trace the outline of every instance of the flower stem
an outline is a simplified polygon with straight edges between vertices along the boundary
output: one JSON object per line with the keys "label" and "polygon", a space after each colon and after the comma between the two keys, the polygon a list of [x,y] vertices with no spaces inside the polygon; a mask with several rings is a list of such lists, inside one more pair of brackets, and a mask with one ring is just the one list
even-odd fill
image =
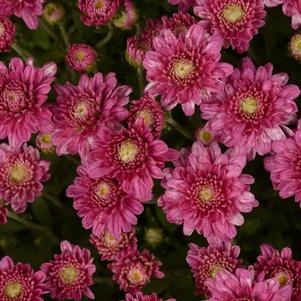
{"label": "flower stem", "polygon": [[51,241],[55,244],[57,244],[59,240],[53,232],[47,228],[33,222],[27,220],[12,212],[9,212],[8,215],[9,218],[18,222],[24,225],[30,229],[38,231],[45,234],[47,236],[48,236]]}
{"label": "flower stem", "polygon": [[69,41],[68,36],[65,29],[64,25],[61,21],[58,25],[59,28],[63,39],[66,46],[68,49],[69,43]]}
{"label": "flower stem", "polygon": [[194,140],[193,139],[193,137],[189,131],[183,127],[176,121],[170,116],[167,120],[167,122],[171,125],[181,134],[188,139]]}
{"label": "flower stem", "polygon": [[17,54],[21,56],[22,59],[25,60],[30,57],[32,56],[26,51],[19,46],[15,43],[12,45],[12,49],[14,49],[14,50]]}
{"label": "flower stem", "polygon": [[58,44],[56,45],[60,45],[60,44],[59,40],[60,41],[57,35],[50,27],[45,21],[41,20],[41,24],[44,30],[46,31],[48,35],[52,37],[52,39]]}
{"label": "flower stem", "polygon": [[108,27],[108,31],[106,36],[96,44],[96,48],[98,49],[104,46],[105,45],[112,39],[114,31],[113,27],[109,22]]}
{"label": "flower stem", "polygon": [[144,92],[144,85],[145,87],[144,78],[144,71],[142,66],[138,66],[140,67],[137,67],[137,74],[139,89],[141,97],[142,96]]}
{"label": "flower stem", "polygon": [[43,197],[48,201],[50,202],[59,209],[70,215],[73,214],[73,211],[71,210],[61,202],[55,197],[46,193],[43,193]]}

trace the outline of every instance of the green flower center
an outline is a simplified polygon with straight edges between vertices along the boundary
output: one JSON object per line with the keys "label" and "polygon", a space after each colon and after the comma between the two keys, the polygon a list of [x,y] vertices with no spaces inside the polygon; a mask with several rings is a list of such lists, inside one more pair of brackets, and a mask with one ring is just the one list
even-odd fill
{"label": "green flower center", "polygon": [[62,281],[66,284],[73,284],[75,283],[77,279],[78,271],[73,265],[68,265],[64,267],[63,267],[60,272],[60,277]]}
{"label": "green flower center", "polygon": [[232,23],[233,24],[238,22],[243,19],[244,15],[244,11],[242,7],[240,5],[234,4],[228,4],[223,10],[222,14],[224,19],[230,23]]}
{"label": "green flower center", "polygon": [[20,282],[16,281],[8,283],[5,287],[5,293],[8,298],[13,299],[18,298],[22,293],[22,284]]}
{"label": "green flower center", "polygon": [[253,115],[253,114],[257,113],[258,109],[259,109],[259,105],[258,101],[255,97],[251,96],[242,100],[240,104],[241,110],[245,113],[249,115]]}
{"label": "green flower center", "polygon": [[129,141],[125,141],[121,143],[119,147],[119,154],[118,152],[119,157],[122,162],[127,163],[133,162],[136,158],[137,154],[139,153],[139,149],[137,145],[134,143]]}

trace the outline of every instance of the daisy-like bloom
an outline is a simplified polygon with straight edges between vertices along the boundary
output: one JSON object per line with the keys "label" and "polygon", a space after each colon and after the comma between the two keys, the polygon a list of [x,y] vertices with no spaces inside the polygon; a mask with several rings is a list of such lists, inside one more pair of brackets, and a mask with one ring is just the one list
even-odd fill
{"label": "daisy-like bloom", "polygon": [[297,111],[295,100],[300,93],[298,86],[294,85],[287,85],[288,79],[288,75],[284,73],[273,74],[273,68],[272,64],[267,64],[256,69],[250,58],[244,58],[240,69],[235,69],[234,73],[228,78],[225,90],[218,93],[209,101],[201,105],[202,118],[208,120],[210,129],[217,134],[221,135],[222,141],[227,147],[234,147],[240,152],[248,155],[248,159],[253,159],[257,153],[263,155],[271,151],[272,141],[285,139],[285,132],[286,126],[294,119],[294,115]]}
{"label": "daisy-like bloom", "polygon": [[213,142],[218,142],[219,139],[218,138],[209,128],[208,123],[207,123],[203,126],[198,128],[195,133],[195,140],[198,141],[202,142],[205,145],[209,145]]}
{"label": "daisy-like bloom", "polygon": [[154,185],[153,178],[158,179],[164,178],[162,170],[166,161],[176,160],[178,156],[178,151],[169,148],[162,140],[154,138],[148,126],[145,125],[142,118],[140,118],[127,129],[122,128],[118,131],[108,131],[98,138],[93,152],[88,164],[88,174],[94,178],[106,176],[118,178],[120,180],[122,189],[142,201],[146,201],[150,200],[152,196],[151,191]]}
{"label": "daisy-like bloom", "polygon": [[146,284],[150,282],[151,278],[156,278],[160,279],[164,277],[164,273],[162,273],[159,269],[162,263],[155,259],[154,255],[147,250],[140,252],[138,250],[134,251],[125,254],[121,257],[116,258],[116,261],[112,262],[107,266],[113,271],[113,280],[119,284],[121,290],[134,294],[142,289]]}
{"label": "daisy-like bloom", "polygon": [[65,15],[65,11],[63,6],[59,3],[54,2],[50,2],[46,4],[43,10],[43,17],[46,22],[52,26],[57,24],[63,19]]}
{"label": "daisy-like bloom", "polygon": [[296,60],[300,62],[301,62],[301,34],[295,34],[291,39],[289,43],[289,54]]}
{"label": "daisy-like bloom", "polygon": [[138,118],[143,118],[144,124],[150,128],[154,137],[155,138],[159,138],[164,127],[165,119],[165,115],[163,109],[159,103],[152,97],[145,95],[140,100],[132,101],[130,109],[130,115],[128,119],[129,124],[134,124]]}
{"label": "daisy-like bloom", "polygon": [[0,260],[0,301],[41,301],[45,300],[41,297],[45,292],[45,286],[44,282],[45,278],[45,274],[41,271],[34,272],[32,268],[29,264],[19,263],[14,263],[10,257],[6,256]]}
{"label": "daisy-like bloom", "polygon": [[179,13],[174,13],[171,17],[163,16],[162,18],[163,28],[165,29],[169,29],[177,36],[185,34],[191,26],[197,22],[196,18],[192,16],[188,13],[182,12],[177,12]]}
{"label": "daisy-like bloom", "polygon": [[168,110],[173,109],[178,103],[181,104],[184,113],[189,116],[193,114],[195,110],[195,104],[199,105],[204,100],[208,99],[212,92],[216,92],[224,87],[225,78],[232,73],[233,67],[229,64],[219,62],[221,55],[220,53],[223,41],[220,37],[214,36],[208,36],[204,28],[199,24],[192,25],[187,33],[178,37],[171,30],[163,30],[159,36],[154,39],[153,44],[154,50],[146,53],[143,63],[147,73],[146,77],[149,82],[145,90],[152,95],[161,95],[161,104]]}
{"label": "daisy-like bloom", "polygon": [[298,128],[292,137],[287,138],[286,140],[280,141],[275,141],[272,146],[272,152],[271,156],[267,157],[264,162],[265,169],[271,173],[271,178],[274,189],[279,191],[280,197],[284,199],[294,196],[295,197],[295,201],[299,203],[301,208],[301,187],[300,183],[301,169],[301,123],[299,120],[298,124]]}
{"label": "daisy-like bloom", "polygon": [[6,205],[4,201],[0,199],[0,226],[1,224],[5,224],[7,223],[7,219],[8,209],[4,207],[6,206],[4,205]]}
{"label": "daisy-like bloom", "polygon": [[52,153],[55,151],[55,147],[52,141],[52,134],[50,133],[45,133],[39,132],[36,138],[36,146],[43,152],[47,154],[48,153]]}
{"label": "daisy-like bloom", "polygon": [[205,283],[208,279],[215,278],[218,272],[226,270],[232,273],[241,265],[241,261],[238,258],[240,252],[240,248],[237,246],[231,246],[231,244],[224,244],[215,247],[209,246],[207,248],[203,247],[200,247],[195,244],[189,244],[189,249],[188,254],[186,259],[188,263],[191,268],[195,281],[196,286],[198,294],[204,294],[208,295],[209,293],[208,289],[205,285]]}
{"label": "daisy-like bloom", "polygon": [[98,177],[93,179],[88,176],[86,167],[81,166],[77,169],[79,176],[75,180],[73,185],[70,185],[67,190],[67,196],[74,199],[73,207],[77,210],[78,216],[82,218],[82,224],[85,229],[92,229],[93,234],[98,236],[106,230],[107,229],[117,240],[122,232],[130,232],[133,225],[137,224],[137,218],[136,216],[142,213],[144,208],[140,200],[125,192],[121,187],[117,179],[105,177]]}
{"label": "daisy-like bloom", "polygon": [[88,26],[99,26],[104,25],[111,21],[114,16],[118,10],[120,6],[120,0],[78,0],[78,6],[83,15],[81,19],[84,24]]}
{"label": "daisy-like bloom", "polygon": [[39,151],[31,146],[24,145],[21,149],[9,146],[5,144],[0,144],[0,198],[11,205],[12,209],[17,213],[21,213],[25,211],[28,203],[33,202],[37,197],[41,195],[43,188],[42,182],[45,182],[50,176],[48,172],[50,163],[40,159]]}
{"label": "daisy-like bloom", "polygon": [[127,86],[118,86],[116,77],[114,73],[110,73],[104,77],[101,73],[97,73],[91,79],[86,75],[82,75],[77,86],[75,86],[68,82],[64,85],[56,87],[57,97],[57,106],[53,107],[54,115],[53,119],[55,124],[53,136],[53,142],[57,147],[57,152],[59,155],[66,154],[74,154],[78,153],[81,155],[87,152],[94,143],[95,137],[107,126],[112,127],[119,126],[119,123],[128,117],[128,112],[125,106],[128,102],[131,88]]}
{"label": "daisy-like bloom", "polygon": [[10,16],[14,14],[16,16],[23,19],[28,28],[32,29],[36,29],[38,26],[38,17],[43,14],[42,13],[44,0],[17,0],[19,1],[13,0],[1,0],[1,9],[0,16]]}
{"label": "daisy-like bloom", "polygon": [[300,27],[301,23],[301,2],[298,0],[286,0],[283,5],[282,9],[284,14],[287,16],[292,18],[291,23],[291,25],[293,29],[297,29]]}
{"label": "daisy-like bloom", "polygon": [[166,169],[165,179],[162,181],[162,185],[166,190],[164,195],[159,198],[158,202],[159,206],[163,208],[169,222],[177,224],[183,224],[183,230],[185,235],[191,235],[194,229],[200,234],[204,235],[210,244],[220,243],[222,241],[229,241],[235,237],[237,232],[235,226],[243,225],[244,219],[241,212],[251,212],[253,208],[259,206],[253,194],[249,192],[250,186],[254,181],[253,177],[246,174],[242,174],[242,169],[245,164],[245,158],[232,151],[228,151],[223,154],[217,144],[213,143],[209,146],[205,146],[199,142],[194,142],[189,156],[185,152],[181,161],[175,163],[176,167],[173,169]]}
{"label": "daisy-like bloom", "polygon": [[82,44],[81,43],[77,44],[72,44],[68,49],[66,56],[66,62],[70,68],[76,71],[81,72],[91,72],[94,68],[96,64],[97,56],[97,52],[90,46],[86,44]]}
{"label": "daisy-like bloom", "polygon": [[227,271],[222,271],[217,274],[215,279],[211,279],[206,282],[206,284],[210,292],[211,296],[207,301],[291,301],[291,286],[286,286],[281,289],[279,283],[275,279],[265,280],[260,279],[256,280],[255,279],[253,270],[241,269],[237,269],[233,274]]}
{"label": "daisy-like bloom", "polygon": [[14,41],[15,34],[16,32],[16,28],[13,22],[9,19],[5,17],[0,17],[0,53],[3,52],[9,52]]}
{"label": "daisy-like bloom", "polygon": [[120,238],[115,238],[107,229],[98,236],[94,235],[91,235],[90,242],[95,246],[98,251],[99,255],[101,256],[101,260],[105,260],[112,261],[126,253],[133,250],[137,250],[137,239],[135,235],[135,230],[134,228],[129,232],[125,232],[121,233]]}
{"label": "daisy-like bloom", "polygon": [[180,10],[184,10],[185,11],[190,7],[195,5],[196,0],[168,0],[169,3],[173,5],[178,5]]}
{"label": "daisy-like bloom", "polygon": [[163,27],[162,20],[148,20],[145,27],[141,33],[127,39],[126,60],[127,58],[128,63],[135,67],[141,67],[146,52],[152,49],[153,45],[153,38],[158,35],[160,31]]}
{"label": "daisy-like bloom", "polygon": [[[127,294],[126,295],[126,300],[122,300],[125,301],[164,301],[163,299],[159,298],[156,293],[152,293],[151,295],[143,295],[142,291],[135,294],[137,295]],[[166,301],[177,301],[174,299],[167,299],[169,300],[164,300]]]}
{"label": "daisy-like bloom", "polygon": [[0,139],[8,138],[10,145],[14,145],[19,146],[23,143],[28,141],[33,133],[37,133],[48,121],[51,117],[51,113],[48,107],[43,105],[46,101],[51,88],[51,83],[54,81],[57,68],[55,63],[50,63],[45,65],[41,68],[34,67],[32,59],[30,59],[24,64],[22,60],[18,58],[13,58],[10,62],[8,69],[1,61],[0,65]]}
{"label": "daisy-like bloom", "polygon": [[93,293],[89,288],[93,283],[93,274],[97,271],[89,250],[84,248],[82,250],[78,245],[73,245],[67,241],[63,241],[60,245],[61,253],[54,255],[54,259],[46,263],[42,264],[41,269],[46,275],[46,286],[51,295],[51,298],[61,300],[69,299],[80,300],[85,296],[91,299],[95,298]]}
{"label": "daisy-like bloom", "polygon": [[117,28],[122,28],[120,29],[128,30],[132,28],[135,24],[139,16],[134,3],[132,0],[124,0],[124,2],[121,7],[121,8],[114,18],[113,23]]}
{"label": "daisy-like bloom", "polygon": [[266,15],[263,0],[197,0],[197,3],[194,9],[195,14],[209,22],[210,31],[219,35],[224,39],[224,46],[228,48],[231,44],[231,47],[241,53],[247,50],[254,35],[258,34],[258,29],[265,24],[264,19]]}
{"label": "daisy-like bloom", "polygon": [[275,249],[269,244],[263,244],[261,247],[261,255],[257,259],[257,263],[254,264],[255,270],[258,274],[264,272],[266,279],[273,278],[279,281],[280,286],[291,285],[293,290],[292,301],[296,301],[301,300],[301,261],[294,260],[292,257],[292,253],[291,249],[287,247],[282,249],[281,252]]}

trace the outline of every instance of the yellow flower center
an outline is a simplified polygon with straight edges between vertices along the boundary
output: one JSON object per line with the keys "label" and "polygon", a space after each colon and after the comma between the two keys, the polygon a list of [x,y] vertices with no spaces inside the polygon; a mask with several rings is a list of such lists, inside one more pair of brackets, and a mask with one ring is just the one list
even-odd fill
{"label": "yellow flower center", "polygon": [[20,183],[24,181],[27,178],[28,174],[27,168],[23,165],[23,164],[19,163],[15,165],[14,165],[10,171],[10,180],[16,183]]}
{"label": "yellow flower center", "polygon": [[76,281],[78,273],[77,269],[72,265],[68,265],[64,267],[63,267],[60,272],[60,277],[62,281],[66,284],[74,284],[75,280]]}
{"label": "yellow flower center", "polygon": [[215,278],[218,272],[222,271],[223,269],[222,267],[218,266],[213,266],[210,271],[210,276],[211,278]]}
{"label": "yellow flower center", "polygon": [[289,277],[284,273],[280,273],[275,276],[275,277],[278,281],[281,286],[286,285],[289,280]]}
{"label": "yellow flower center", "polygon": [[245,113],[250,115],[254,114],[258,111],[259,107],[259,104],[256,98],[252,96],[251,96],[242,100],[240,104],[241,110]]}
{"label": "yellow flower center", "polygon": [[81,50],[77,50],[74,54],[74,56],[75,60],[80,61],[84,60],[86,56],[85,52]]}
{"label": "yellow flower center", "polygon": [[184,79],[190,75],[195,69],[194,63],[188,60],[181,60],[176,62],[175,62],[173,66],[173,71],[176,77],[181,78],[179,79]]}
{"label": "yellow flower center", "polygon": [[244,15],[244,11],[242,7],[239,5],[235,4],[231,4],[229,5],[228,5],[224,8],[222,13],[225,20],[233,24],[238,22],[243,19]]}
{"label": "yellow flower center", "polygon": [[5,293],[8,298],[13,299],[17,298],[18,297],[22,294],[22,284],[20,282],[16,281],[15,282],[11,282],[6,285],[5,288]]}
{"label": "yellow flower center", "polygon": [[6,91],[6,95],[5,95],[7,100],[11,102],[15,102],[19,100],[19,97],[20,95],[14,91],[8,90]]}
{"label": "yellow flower center", "polygon": [[46,144],[50,144],[52,141],[52,135],[50,134],[45,134],[41,135],[41,141]]}
{"label": "yellow flower center", "polygon": [[129,272],[127,276],[128,280],[132,283],[139,283],[144,280],[144,276],[142,272],[138,269],[136,268],[132,268]]}
{"label": "yellow flower center", "polygon": [[104,242],[106,246],[110,248],[111,247],[113,247],[117,245],[119,241],[112,236],[112,234],[107,231],[106,232],[104,238]]}
{"label": "yellow flower center", "polygon": [[198,139],[203,142],[203,143],[208,144],[212,141],[213,137],[211,133],[209,131],[205,130],[200,130],[198,134]]}
{"label": "yellow flower center", "polygon": [[205,203],[209,202],[214,198],[214,194],[213,190],[209,187],[206,187],[202,188],[199,192],[199,198],[201,202]]}
{"label": "yellow flower center", "polygon": [[102,0],[96,0],[94,6],[96,9],[100,9],[104,7],[104,1]]}
{"label": "yellow flower center", "polygon": [[150,126],[154,123],[153,116],[153,115],[150,111],[144,110],[141,111],[137,113],[137,118],[143,118],[145,125]]}
{"label": "yellow flower center", "polygon": [[101,182],[98,186],[97,191],[97,195],[102,198],[103,198],[109,195],[110,191],[110,186],[106,183],[105,182]]}
{"label": "yellow flower center", "polygon": [[122,142],[119,148],[119,157],[122,162],[126,163],[133,162],[135,159],[139,151],[139,150],[138,146],[134,143],[129,141],[125,141],[123,142]]}
{"label": "yellow flower center", "polygon": [[88,113],[89,105],[85,102],[82,102],[78,103],[74,109],[74,115],[76,118],[80,118],[85,117]]}

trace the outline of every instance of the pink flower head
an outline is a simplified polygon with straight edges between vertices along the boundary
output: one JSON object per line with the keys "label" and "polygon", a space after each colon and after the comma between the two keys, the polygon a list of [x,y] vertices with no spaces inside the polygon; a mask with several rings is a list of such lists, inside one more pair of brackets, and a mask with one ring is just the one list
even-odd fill
{"label": "pink flower head", "polygon": [[162,21],[160,20],[148,20],[145,27],[140,34],[134,36],[127,39],[126,60],[127,58],[128,63],[136,67],[140,67],[144,58],[146,52],[152,49],[153,45],[153,38],[158,35],[163,26]]}
{"label": "pink flower head", "polygon": [[155,138],[159,138],[164,127],[165,115],[163,109],[159,103],[152,97],[145,95],[140,100],[132,101],[130,109],[130,115],[128,120],[129,124],[134,124],[138,118],[143,118],[144,124],[150,128],[154,137]]}
{"label": "pink flower head", "polygon": [[14,41],[15,34],[16,32],[16,28],[13,22],[9,19],[5,17],[0,17],[0,53],[3,52],[9,52]]}
{"label": "pink flower head", "polygon": [[192,25],[197,23],[197,19],[193,16],[192,17],[189,13],[181,12],[177,12],[179,13],[175,13],[170,17],[164,16],[162,17],[163,29],[170,29],[176,36],[185,35],[189,29]]}
{"label": "pink flower head", "polygon": [[81,300],[85,296],[91,299],[95,298],[93,293],[89,288],[93,283],[93,274],[97,271],[89,250],[84,248],[82,250],[78,245],[73,245],[67,241],[63,241],[60,245],[61,253],[54,255],[54,259],[46,263],[42,264],[41,269],[46,275],[46,286],[51,295],[51,298],[60,300],[69,299]]}
{"label": "pink flower head", "polygon": [[254,35],[258,34],[258,29],[265,24],[264,19],[266,15],[263,0],[197,0],[197,3],[194,9],[195,14],[204,19],[208,22],[211,32],[220,35],[224,40],[224,46],[228,48],[231,44],[231,47],[239,52],[243,52],[247,50]]}
{"label": "pink flower head", "polygon": [[99,26],[104,25],[111,21],[114,16],[119,8],[120,4],[120,0],[78,0],[78,6],[83,15],[81,19],[84,24],[88,26]]}
{"label": "pink flower head", "polygon": [[300,183],[301,169],[301,124],[299,120],[298,128],[292,137],[290,137],[282,141],[275,141],[272,145],[272,152],[271,156],[267,157],[264,162],[265,169],[271,173],[270,175],[274,189],[279,191],[280,197],[284,199],[294,196],[296,201],[301,205],[301,187]]}
{"label": "pink flower head", "polygon": [[107,229],[98,236],[92,234],[90,241],[97,249],[100,256],[101,256],[101,260],[107,260],[112,261],[117,259],[124,254],[137,249],[137,239],[135,235],[135,230],[134,228],[129,232],[122,232],[119,238],[115,238]]}
{"label": "pink flower head", "polygon": [[274,7],[279,5],[282,4],[288,0],[262,0],[264,1],[264,5],[268,7]]}
{"label": "pink flower head", "polygon": [[137,224],[137,219],[136,215],[142,214],[144,208],[140,200],[129,194],[124,191],[117,180],[113,178],[104,177],[98,177],[93,179],[88,176],[87,171],[87,167],[81,166],[77,170],[80,176],[76,178],[74,184],[69,186],[67,190],[67,196],[74,199],[74,208],[78,211],[78,216],[82,218],[82,224],[85,229],[92,229],[93,234],[98,236],[107,229],[116,238],[118,238],[122,232],[130,232],[133,225]]}
{"label": "pink flower head", "polygon": [[195,5],[196,0],[168,0],[169,3],[173,5],[178,5],[180,10],[184,10],[185,11],[191,6]]}
{"label": "pink flower head", "polygon": [[292,18],[291,24],[293,29],[297,29],[300,27],[301,23],[301,4],[300,0],[286,0],[283,5],[282,9],[284,14],[287,16]]}
{"label": "pink flower head", "polygon": [[8,69],[1,61],[0,65],[0,139],[8,138],[9,144],[19,146],[23,143],[28,141],[33,133],[37,133],[48,121],[51,117],[51,112],[44,104],[47,99],[57,69],[55,63],[50,63],[45,65],[41,68],[34,67],[32,59],[30,59],[24,64],[22,60],[18,58],[13,58],[10,62]]}
{"label": "pink flower head", "polygon": [[118,258],[107,266],[112,270],[113,274],[113,280],[119,284],[121,290],[134,294],[143,288],[152,278],[156,278],[160,279],[164,277],[164,273],[162,273],[159,269],[161,265],[161,262],[157,261],[154,256],[148,250],[144,250],[140,253],[137,249]]}
{"label": "pink flower head", "polygon": [[280,288],[279,284],[276,280],[272,279],[264,281],[265,280],[260,280],[256,281],[254,275],[254,271],[245,269],[238,269],[232,274],[227,271],[223,271],[217,274],[215,279],[211,279],[206,282],[206,284],[209,289],[211,296],[207,301],[291,301],[291,287],[287,286]]}
{"label": "pink flower head", "polygon": [[41,271],[34,272],[32,268],[29,264],[19,263],[15,264],[9,256],[4,256],[0,261],[0,301],[41,301],[45,300],[40,296],[45,293],[45,286],[44,282],[45,278],[45,274]]}
{"label": "pink flower head", "polygon": [[235,226],[240,226],[245,222],[241,212],[251,212],[254,207],[259,206],[253,194],[249,192],[250,186],[254,181],[253,177],[241,173],[245,163],[244,157],[240,157],[232,151],[228,151],[222,154],[218,145],[214,143],[207,147],[200,143],[194,143],[190,154],[184,153],[182,160],[175,163],[176,167],[173,169],[166,169],[166,174],[162,185],[166,190],[164,195],[159,198],[158,202],[159,206],[163,208],[169,222],[177,224],[183,224],[183,230],[185,235],[191,235],[194,229],[200,234],[204,235],[210,244],[220,243],[222,241],[229,241],[235,237],[237,233]]}
{"label": "pink flower head", "polygon": [[244,58],[240,69],[235,69],[234,73],[229,77],[224,90],[215,95],[212,100],[202,104],[201,107],[203,119],[209,120],[209,126],[213,132],[222,136],[224,144],[228,147],[234,147],[240,152],[247,155],[251,159],[255,157],[256,153],[263,155],[271,151],[271,145],[274,140],[281,140],[285,139],[285,126],[292,121],[297,110],[295,100],[301,92],[297,85],[287,85],[288,77],[285,73],[273,74],[273,68],[272,64],[267,64],[256,69],[250,58]]}
{"label": "pink flower head", "polygon": [[[143,295],[142,291],[135,294],[137,295],[126,294],[126,300],[122,300],[125,301],[164,301],[163,299],[159,298],[156,293],[152,293],[151,295]],[[167,299],[169,300],[164,300],[166,301],[177,301],[174,299]]]}
{"label": "pink flower head", "polygon": [[80,72],[88,72],[92,71],[96,64],[97,56],[97,52],[90,46],[86,44],[71,44],[73,45],[69,46],[68,51],[66,55],[66,61],[69,67],[74,70]]}
{"label": "pink flower head", "polygon": [[45,133],[39,132],[36,138],[36,145],[42,152],[47,153],[53,153],[55,150],[55,146],[53,145],[52,138],[52,134],[50,133]]}
{"label": "pink flower head", "polygon": [[200,247],[195,244],[190,243],[189,248],[188,255],[186,259],[192,271],[195,281],[198,294],[208,294],[209,292],[205,285],[206,281],[211,278],[215,278],[218,272],[226,270],[232,273],[241,265],[241,261],[238,258],[240,252],[240,248],[237,246],[231,246],[231,244],[223,244],[219,246],[214,247],[210,246],[206,248],[204,247]]}
{"label": "pink flower head", "polygon": [[144,123],[142,118],[139,118],[132,126],[127,129],[122,128],[118,131],[106,131],[98,140],[92,153],[92,157],[88,164],[88,172],[91,177],[96,178],[107,176],[118,178],[121,182],[121,188],[126,192],[143,201],[151,200],[151,191],[154,185],[153,178],[158,179],[163,178],[162,168],[164,167],[166,161],[175,160],[178,156],[177,151],[169,148],[162,140],[154,139],[149,128]]}
{"label": "pink flower head", "polygon": [[68,82],[65,85],[56,87],[57,95],[57,105],[54,109],[54,118],[55,127],[53,135],[53,142],[57,147],[57,152],[59,155],[66,154],[78,154],[83,155],[93,146],[96,135],[101,133],[106,126],[113,127],[118,127],[120,122],[127,118],[128,112],[125,106],[128,102],[131,88],[127,86],[118,86],[114,72],[104,76],[100,73],[96,73],[91,79],[86,74],[82,75],[77,86],[75,86]]}
{"label": "pink flower head", "polygon": [[208,36],[204,28],[199,24],[192,25],[185,35],[177,36],[169,30],[163,30],[159,36],[155,38],[153,44],[155,50],[146,52],[143,64],[147,72],[147,79],[149,82],[145,90],[152,95],[161,95],[161,103],[167,110],[171,110],[179,103],[187,116],[192,115],[195,110],[195,104],[199,105],[204,100],[208,99],[212,92],[215,92],[223,88],[226,76],[232,73],[232,66],[226,63],[220,63],[222,40],[216,36]]}
{"label": "pink flower head", "polygon": [[13,14],[20,18],[22,18],[28,28],[32,29],[36,29],[38,26],[38,17],[42,15],[43,6],[44,0],[17,0],[19,1],[13,0],[1,0],[1,7],[0,16],[5,16],[7,17],[13,15]]}
{"label": "pink flower head", "polygon": [[11,147],[5,144],[0,144],[0,198],[11,205],[12,209],[17,213],[21,213],[25,211],[28,203],[33,202],[37,197],[41,195],[43,188],[42,182],[45,182],[49,177],[48,171],[50,163],[40,159],[39,151],[31,146],[24,145],[22,149]]}
{"label": "pink flower head", "polygon": [[261,255],[257,259],[257,263],[255,263],[255,270],[258,274],[264,272],[266,279],[275,278],[279,283],[281,287],[288,285],[292,286],[293,292],[292,301],[297,301],[301,300],[301,261],[294,260],[292,257],[292,253],[291,249],[287,247],[282,249],[281,252],[275,249],[269,244],[263,244],[261,247]]}
{"label": "pink flower head", "polygon": [[122,6],[120,10],[115,16],[113,22],[116,27],[121,29],[128,30],[132,28],[135,24],[139,16],[134,2],[131,0],[124,0],[122,4]]}

